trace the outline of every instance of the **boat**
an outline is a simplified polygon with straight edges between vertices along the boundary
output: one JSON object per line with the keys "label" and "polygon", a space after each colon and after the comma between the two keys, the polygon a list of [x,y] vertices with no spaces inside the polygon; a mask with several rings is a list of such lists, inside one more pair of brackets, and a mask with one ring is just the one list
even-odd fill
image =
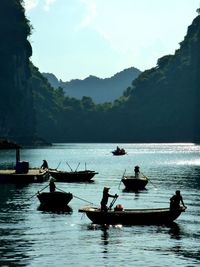
{"label": "boat", "polygon": [[52,177],[56,179],[56,182],[92,182],[91,179],[99,172],[92,171],[92,170],[74,171],[65,171],[53,169],[50,169],[49,172]]}
{"label": "boat", "polygon": [[49,174],[48,169],[34,168],[29,168],[29,162],[25,161],[20,161],[20,146],[16,145],[15,150],[16,148],[16,163],[14,167],[5,169],[0,169],[0,183],[13,183],[17,184],[39,182],[43,182],[48,180],[49,178]]}
{"label": "boat", "polygon": [[117,147],[116,150],[112,151],[111,153],[116,156],[119,156],[127,154],[127,153],[124,148],[121,148]]}
{"label": "boat", "polygon": [[38,192],[37,196],[40,202],[42,207],[45,208],[52,208],[59,209],[68,208],[68,204],[73,198],[73,197],[72,193],[63,192],[59,192],[57,191],[55,192],[41,192],[43,193]]}
{"label": "boat", "polygon": [[47,169],[42,170],[39,168],[27,168],[29,169],[25,172],[20,172],[15,170],[17,169],[1,169],[0,172],[0,183],[7,183],[24,184],[29,183],[44,182],[48,180],[49,178],[49,173]]}
{"label": "boat", "polygon": [[180,207],[179,209],[161,208],[136,209],[124,209],[122,208],[118,209],[117,206],[114,210],[102,211],[98,208],[94,207],[83,207],[78,211],[85,213],[90,220],[95,224],[106,225],[115,225],[119,224],[124,225],[155,225],[170,224],[179,217],[181,213],[185,211],[185,207]]}
{"label": "boat", "polygon": [[125,186],[126,190],[129,190],[136,191],[144,189],[148,182],[148,178],[145,176],[140,174],[138,177],[134,176],[123,176],[123,178],[121,180]]}

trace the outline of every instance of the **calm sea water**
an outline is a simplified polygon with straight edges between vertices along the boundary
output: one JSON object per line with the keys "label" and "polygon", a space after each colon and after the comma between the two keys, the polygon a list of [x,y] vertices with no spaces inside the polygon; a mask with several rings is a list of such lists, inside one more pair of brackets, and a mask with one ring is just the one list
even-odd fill
{"label": "calm sea water", "polygon": [[[97,266],[104,266],[108,267],[119,266],[147,266],[151,267],[160,266],[200,266],[200,250],[199,246],[200,238],[200,146],[191,144],[118,144],[127,150],[127,155],[118,157],[111,154],[117,144],[56,144],[51,147],[32,149],[22,149],[21,154],[21,160],[29,161],[31,167],[41,166],[43,158],[47,160],[51,168],[56,168],[59,164],[59,169],[69,170],[68,163],[72,169],[84,170],[87,163],[87,168],[99,172],[94,178],[94,183],[57,183],[57,187],[67,192],[73,193],[75,197],[70,203],[71,213],[59,213],[46,212],[38,210],[39,202],[35,194],[46,186],[48,182],[40,184],[35,183],[23,186],[0,184],[0,266],[40,266],[44,267],[59,266]],[[119,195],[117,202],[127,208],[168,207],[170,198],[176,189],[180,189],[186,205],[187,209],[171,227],[163,226],[139,226],[125,227],[121,226],[111,227],[106,230],[91,224],[88,218],[83,214],[78,212],[78,208],[88,205],[87,200],[99,206],[104,185],[111,187],[110,192]],[[119,183],[125,170],[127,174],[132,174],[135,165],[139,165],[142,172],[151,179],[147,186],[146,190],[136,193],[124,192],[124,185]],[[11,151],[0,151],[0,167],[4,166],[15,161],[15,153]]]}

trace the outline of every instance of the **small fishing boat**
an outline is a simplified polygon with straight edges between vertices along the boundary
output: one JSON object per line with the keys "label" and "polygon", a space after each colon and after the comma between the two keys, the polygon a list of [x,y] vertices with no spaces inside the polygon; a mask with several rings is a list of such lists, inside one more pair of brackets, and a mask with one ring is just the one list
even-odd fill
{"label": "small fishing boat", "polygon": [[126,190],[129,190],[136,191],[144,189],[148,182],[148,178],[147,177],[143,175],[139,175],[138,177],[134,176],[123,176],[123,178],[121,180],[125,186]]}
{"label": "small fishing boat", "polygon": [[48,180],[49,178],[49,174],[48,169],[34,168],[29,168],[29,162],[25,161],[20,161],[20,146],[16,145],[15,150],[16,148],[16,162],[14,167],[12,167],[0,169],[0,183],[8,183],[23,184],[37,182],[43,182]]}
{"label": "small fishing boat", "polygon": [[90,182],[93,177],[97,174],[99,174],[96,172],[91,170],[75,171],[68,171],[56,170],[50,169],[49,172],[52,177],[56,179],[56,182]]}
{"label": "small fishing boat", "polygon": [[17,169],[1,169],[0,172],[0,183],[9,183],[22,184],[39,182],[43,182],[48,180],[49,178],[49,173],[47,169],[41,170],[43,169],[37,168],[28,168],[26,172],[20,172],[15,170]]}
{"label": "small fishing boat", "polygon": [[73,197],[72,193],[62,192],[41,192],[43,193],[38,192],[37,196],[42,206],[48,208],[53,208],[62,209],[66,207],[68,207],[68,203],[73,199]]}
{"label": "small fishing boat", "polygon": [[112,151],[111,153],[116,156],[119,156],[127,154],[127,153],[124,148],[121,148],[117,147],[116,150]]}
{"label": "small fishing boat", "polygon": [[126,225],[154,225],[169,224],[171,223],[179,217],[181,213],[185,211],[185,208],[181,207],[178,209],[163,208],[141,209],[124,209],[122,208],[118,209],[117,206],[114,210],[102,211],[98,208],[92,207],[84,207],[78,210],[81,212],[86,213],[87,217],[95,224],[108,225],[115,225],[119,224]]}

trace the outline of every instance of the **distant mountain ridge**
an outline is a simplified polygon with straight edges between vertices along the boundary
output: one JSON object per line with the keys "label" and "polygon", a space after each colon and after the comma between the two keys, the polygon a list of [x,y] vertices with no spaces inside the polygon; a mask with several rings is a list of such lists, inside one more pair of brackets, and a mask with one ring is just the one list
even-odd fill
{"label": "distant mountain ridge", "polygon": [[131,67],[117,73],[111,77],[102,79],[92,75],[82,80],[80,79],[74,79],[68,82],[59,81],[55,75],[50,73],[42,73],[45,78],[47,78],[52,87],[57,88],[62,87],[64,91],[66,96],[73,97],[81,100],[83,96],[91,97],[94,102],[97,103],[111,102],[117,99],[122,96],[124,91],[131,85],[133,80],[137,78],[141,72],[138,68]]}

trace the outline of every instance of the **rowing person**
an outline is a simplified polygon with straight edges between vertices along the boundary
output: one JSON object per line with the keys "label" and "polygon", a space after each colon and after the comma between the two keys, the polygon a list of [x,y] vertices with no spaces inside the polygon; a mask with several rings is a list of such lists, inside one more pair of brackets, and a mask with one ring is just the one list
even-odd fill
{"label": "rowing person", "polygon": [[51,178],[49,182],[49,189],[51,193],[55,192],[56,187],[55,183],[56,179],[55,178]]}
{"label": "rowing person", "polygon": [[186,210],[186,207],[183,200],[182,196],[180,192],[180,190],[178,190],[175,192],[175,196],[174,194],[170,199],[170,209],[179,209],[181,207],[180,204],[181,203]]}
{"label": "rowing person", "polygon": [[116,198],[119,196],[117,194],[113,195],[109,194],[109,190],[110,188],[108,187],[104,187],[103,192],[103,196],[101,202],[101,211],[107,211],[108,209],[107,205],[109,197]]}
{"label": "rowing person", "polygon": [[135,166],[134,170],[135,174],[135,178],[139,179],[140,173],[140,167],[139,166]]}

